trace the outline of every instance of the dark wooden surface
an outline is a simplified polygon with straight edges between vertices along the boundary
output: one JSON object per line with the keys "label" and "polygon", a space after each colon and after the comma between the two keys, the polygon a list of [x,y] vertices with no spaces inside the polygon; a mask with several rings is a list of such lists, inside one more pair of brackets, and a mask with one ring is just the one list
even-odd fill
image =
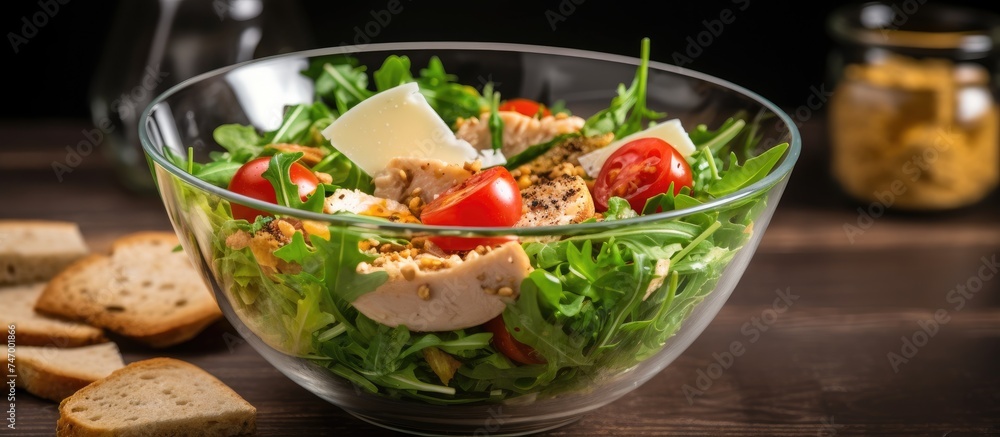
{"label": "dark wooden surface", "polygon": [[[996,194],[975,207],[945,214],[909,214],[890,210],[851,242],[843,225],[858,223],[858,205],[843,197],[828,176],[823,123],[806,124],[804,154],[757,253],[728,303],[696,342],[672,365],[634,392],[568,426],[548,433],[553,436],[663,435],[884,436],[947,436],[1000,435],[1000,274],[988,281],[958,310],[948,293],[978,274],[983,258],[1000,257],[1000,197]],[[159,199],[127,192],[116,183],[105,160],[96,152],[59,183],[50,164],[65,158],[64,146],[81,141],[85,122],[55,121],[48,123],[0,123],[0,193],[2,217],[64,219],[79,222],[93,252],[107,251],[111,240],[130,231],[170,228]],[[122,342],[126,362],[163,355],[185,359],[210,371],[258,408],[259,435],[393,435],[346,414],[283,377],[246,344],[234,340],[235,329],[221,321],[187,344],[157,351]],[[21,392],[17,399],[17,435],[52,435],[58,414],[56,405]],[[903,337],[912,338],[924,321],[942,308],[950,318],[907,362],[893,369],[887,354],[901,352]],[[741,342],[747,351],[696,397],[686,398],[683,386],[697,387],[699,376],[734,342]],[[748,324],[765,314],[780,288],[799,297],[791,307],[756,336]]]}

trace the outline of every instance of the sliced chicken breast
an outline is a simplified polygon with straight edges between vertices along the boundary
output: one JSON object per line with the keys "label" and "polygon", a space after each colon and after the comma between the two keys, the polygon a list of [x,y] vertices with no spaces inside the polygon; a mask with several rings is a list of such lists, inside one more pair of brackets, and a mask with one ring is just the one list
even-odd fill
{"label": "sliced chicken breast", "polygon": [[515,227],[528,227],[562,225],[582,222],[594,216],[595,212],[594,203],[586,182],[579,176],[564,175],[550,180],[541,180],[521,191],[522,200],[525,210]]}
{"label": "sliced chicken breast", "polygon": [[385,218],[392,222],[419,223],[419,219],[411,213],[408,207],[394,200],[377,197],[365,193],[359,190],[338,189],[325,199],[324,212],[330,214],[338,212],[349,212],[362,215]]}
{"label": "sliced chicken breast", "polygon": [[470,177],[473,173],[462,166],[434,159],[402,157],[391,159],[385,169],[375,174],[372,180],[375,186],[374,195],[379,197],[407,203],[415,196],[420,198],[424,204],[428,203],[440,194]]}
{"label": "sliced chicken breast", "polygon": [[[513,111],[499,111],[499,116],[503,123],[503,142],[502,151],[503,155],[509,158],[523,151],[530,146],[546,142],[561,134],[576,132],[583,127],[585,120],[576,116],[555,115],[540,118],[530,117]],[[488,126],[489,113],[484,113],[478,118],[465,119],[460,121],[457,129],[456,136],[467,141],[478,150],[492,149],[492,141]]]}
{"label": "sliced chicken breast", "polygon": [[377,322],[393,327],[403,325],[413,331],[427,332],[456,330],[480,325],[502,313],[508,303],[517,298],[522,280],[532,271],[528,257],[518,242],[510,242],[481,254],[472,250],[464,259],[455,254],[445,259],[422,253],[414,258],[399,258],[358,265],[358,273],[386,271],[390,279],[374,291],[360,296],[351,304],[362,313]]}

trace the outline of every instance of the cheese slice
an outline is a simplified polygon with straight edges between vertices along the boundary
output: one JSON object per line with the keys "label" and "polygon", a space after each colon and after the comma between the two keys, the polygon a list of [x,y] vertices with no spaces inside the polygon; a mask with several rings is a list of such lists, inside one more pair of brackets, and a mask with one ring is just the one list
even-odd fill
{"label": "cheese slice", "polygon": [[330,141],[332,145],[368,174],[372,175],[385,168],[391,159],[401,157],[435,159],[459,165],[482,158],[484,166],[494,165],[505,162],[502,156],[483,156],[467,142],[457,138],[449,127],[432,108],[420,92],[417,84],[410,82],[378,93],[361,102],[336,119],[332,124],[322,131],[322,135]]}
{"label": "cheese slice", "polygon": [[653,137],[661,139],[672,146],[685,157],[689,156],[695,152],[696,148],[681,124],[679,119],[671,119],[613,142],[607,146],[579,157],[579,161],[582,167],[590,177],[597,178],[604,163],[617,149],[629,142],[640,138]]}

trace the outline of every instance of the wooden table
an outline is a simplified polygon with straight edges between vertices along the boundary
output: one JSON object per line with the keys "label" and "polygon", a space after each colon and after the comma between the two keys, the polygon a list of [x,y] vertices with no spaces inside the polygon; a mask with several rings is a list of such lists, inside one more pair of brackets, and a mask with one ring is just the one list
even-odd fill
{"label": "wooden table", "polygon": [[[1000,258],[1000,196],[995,195],[980,205],[958,212],[928,215],[899,213],[891,210],[850,241],[843,226],[858,223],[858,205],[844,198],[828,176],[824,124],[814,122],[804,125],[805,151],[755,258],[728,303],[698,340],[672,365],[636,391],[566,427],[547,433],[554,436],[663,435],[910,435],[945,436],[1000,435],[1000,275],[982,281],[982,289],[966,298],[952,293],[958,284],[975,283],[984,261]],[[131,193],[118,187],[105,160],[96,152],[58,183],[50,164],[65,158],[65,146],[82,141],[86,122],[55,121],[46,123],[0,123],[0,189],[4,218],[40,218],[78,221],[93,252],[107,251],[111,240],[130,231],[170,228],[159,199]],[[190,343],[158,352],[123,343],[126,362],[162,355],[180,358],[201,366],[231,386],[258,409],[259,435],[388,435],[392,433],[356,419],[286,379],[237,337],[229,323],[219,322]],[[58,414],[56,405],[20,392],[17,403],[17,435],[52,435]],[[747,351],[720,374],[698,380],[733,342],[741,342]],[[767,318],[778,289],[798,296],[791,307],[776,318]],[[942,310],[948,321],[934,329],[925,322]],[[700,389],[701,395],[685,394],[685,386]],[[905,359],[893,366],[890,353]],[[920,334],[922,322],[932,334]],[[904,351],[906,342],[918,343]]]}

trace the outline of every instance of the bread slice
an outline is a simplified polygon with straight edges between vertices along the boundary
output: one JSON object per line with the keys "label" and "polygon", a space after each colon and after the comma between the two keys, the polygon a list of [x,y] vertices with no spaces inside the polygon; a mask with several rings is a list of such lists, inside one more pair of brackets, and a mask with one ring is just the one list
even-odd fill
{"label": "bread slice", "polygon": [[90,436],[228,436],[251,434],[256,431],[256,409],[230,388],[210,374],[192,364],[172,358],[154,358],[133,363],[84,388],[62,401],[59,408],[60,417],[57,423],[57,436],[75,437]]}
{"label": "bread slice", "polygon": [[102,344],[72,348],[17,346],[15,355],[17,388],[22,388],[37,396],[53,400],[58,402],[91,383],[109,375],[114,371],[125,366],[116,343],[104,343]]}
{"label": "bread slice", "polygon": [[179,242],[175,234],[168,232],[142,232],[123,237],[113,242],[111,256],[94,254],[74,263],[50,281],[36,303],[35,310],[48,314],[66,317],[100,327],[155,347],[166,347],[189,340],[222,315],[217,303],[185,253],[172,251]]}
{"label": "bread slice", "polygon": [[71,222],[34,220],[0,220],[0,284],[13,284],[28,283],[48,280],[71,263],[85,256],[89,251],[77,225]]}
{"label": "bread slice", "polygon": [[51,317],[37,313],[34,309],[35,303],[45,287],[45,283],[35,283],[35,284],[0,287],[0,318],[1,326],[15,325],[16,345],[21,346],[38,346],[75,347],[92,344],[101,343],[107,341],[101,329],[89,325]]}

